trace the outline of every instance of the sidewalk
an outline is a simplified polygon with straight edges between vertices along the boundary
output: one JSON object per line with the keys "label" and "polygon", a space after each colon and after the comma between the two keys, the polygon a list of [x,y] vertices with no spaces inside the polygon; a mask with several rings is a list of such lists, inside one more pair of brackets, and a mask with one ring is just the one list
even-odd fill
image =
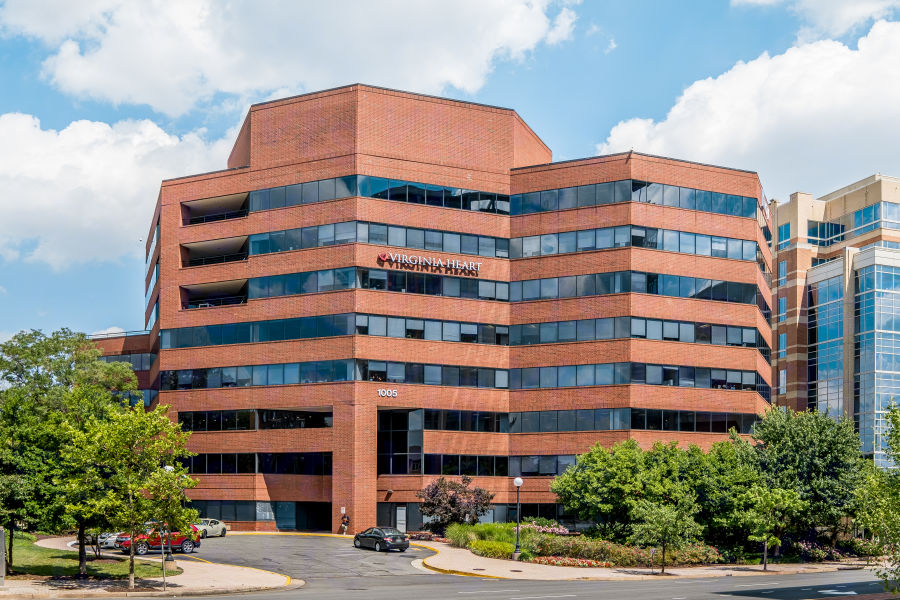
{"label": "sidewalk", "polygon": [[[136,584],[142,591],[128,592],[128,580],[96,581],[81,582],[70,580],[34,579],[6,579],[6,585],[0,588],[0,600],[43,598],[92,598],[108,596],[192,596],[233,593],[243,593],[277,588],[292,589],[305,585],[302,580],[293,580],[288,576],[253,568],[214,563],[195,557],[176,555],[177,566],[184,571],[179,575],[167,577],[168,590],[164,592],[162,578],[139,579]],[[54,537],[36,542],[40,546],[61,550],[73,550],[68,544],[74,540],[67,537]],[[103,556],[121,558],[122,554],[104,552]],[[140,559],[160,561],[160,557]]]}
{"label": "sidewalk", "polygon": [[[437,572],[478,577],[544,580],[610,580],[614,581],[659,579],[659,569],[640,568],[636,567],[610,568],[561,567],[480,557],[467,550],[436,542],[413,542],[417,545],[434,550],[438,553],[423,560],[423,566]],[[693,567],[667,567],[665,576],[698,578],[711,577],[765,575],[783,575],[824,572],[864,568],[864,563],[814,563],[769,565],[769,570],[764,572],[761,565],[716,565]]]}

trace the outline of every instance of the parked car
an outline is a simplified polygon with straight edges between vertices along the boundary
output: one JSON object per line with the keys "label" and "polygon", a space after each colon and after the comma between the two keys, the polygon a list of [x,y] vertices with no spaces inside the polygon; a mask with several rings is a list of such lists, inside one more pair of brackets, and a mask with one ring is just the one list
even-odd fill
{"label": "parked car", "polygon": [[354,546],[357,548],[371,548],[379,552],[383,550],[387,551],[394,549],[404,552],[409,548],[409,539],[405,534],[394,528],[386,527],[374,527],[358,533],[354,537]]}
{"label": "parked car", "polygon": [[119,535],[123,535],[121,532],[117,533],[113,533],[105,532],[107,533],[102,533],[98,536],[99,542],[99,547],[102,549],[112,549],[116,548],[116,539]]}
{"label": "parked car", "polygon": [[[167,547],[171,546],[173,551],[180,551],[186,554],[192,553],[195,549],[201,545],[199,530],[193,524],[187,535],[179,532],[171,532],[162,540],[158,529],[151,529],[137,536],[135,542],[135,555],[145,555],[152,549],[160,549],[163,541]],[[129,554],[132,541],[128,534],[121,534],[116,539],[115,545],[124,553]]]}
{"label": "parked car", "polygon": [[195,524],[196,528],[199,530],[201,538],[205,538],[213,536],[224,537],[227,532],[227,528],[224,522],[214,519],[201,519],[199,523]]}

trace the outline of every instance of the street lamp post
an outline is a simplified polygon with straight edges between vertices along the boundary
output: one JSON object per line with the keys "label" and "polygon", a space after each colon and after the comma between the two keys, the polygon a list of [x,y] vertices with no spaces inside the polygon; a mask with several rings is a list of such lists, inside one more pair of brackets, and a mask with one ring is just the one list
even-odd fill
{"label": "street lamp post", "polygon": [[520,477],[516,477],[513,482],[516,489],[516,506],[517,504],[516,516],[517,520],[516,525],[516,542],[514,554],[518,557],[520,553],[520,542],[519,538],[520,518],[520,504],[519,497],[520,489],[523,484],[523,479]]}

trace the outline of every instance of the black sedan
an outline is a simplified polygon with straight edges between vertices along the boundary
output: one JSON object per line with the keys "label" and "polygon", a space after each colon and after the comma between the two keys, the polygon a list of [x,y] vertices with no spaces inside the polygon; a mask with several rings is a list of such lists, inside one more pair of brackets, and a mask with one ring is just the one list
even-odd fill
{"label": "black sedan", "polygon": [[394,528],[384,527],[373,527],[356,534],[354,538],[354,546],[357,548],[372,548],[377,551],[397,549],[401,552],[405,552],[409,547],[409,539],[405,534]]}

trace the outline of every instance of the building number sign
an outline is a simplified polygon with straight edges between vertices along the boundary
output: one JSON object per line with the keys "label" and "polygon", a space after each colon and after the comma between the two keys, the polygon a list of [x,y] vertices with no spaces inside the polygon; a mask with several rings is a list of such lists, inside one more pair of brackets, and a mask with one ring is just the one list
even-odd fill
{"label": "building number sign", "polygon": [[398,397],[398,389],[382,389],[377,389],[378,396],[383,397]]}

